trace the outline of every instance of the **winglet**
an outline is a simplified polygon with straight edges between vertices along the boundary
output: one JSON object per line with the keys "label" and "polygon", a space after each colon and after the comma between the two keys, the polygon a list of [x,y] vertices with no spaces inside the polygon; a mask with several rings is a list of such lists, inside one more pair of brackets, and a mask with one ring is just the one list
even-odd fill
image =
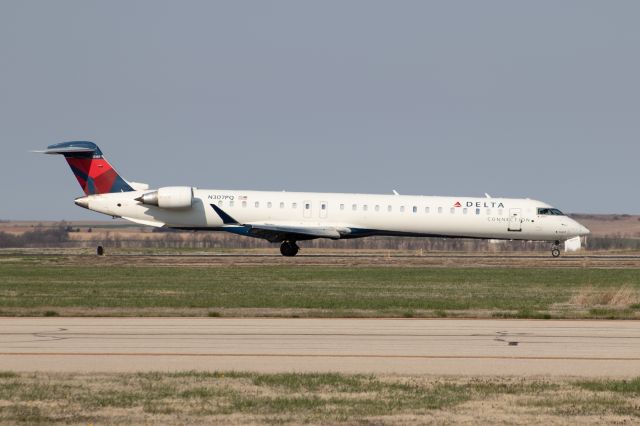
{"label": "winglet", "polygon": [[215,205],[214,204],[210,204],[211,206],[214,210],[220,217],[223,221],[223,224],[228,225],[236,225],[240,223],[237,221],[221,209]]}

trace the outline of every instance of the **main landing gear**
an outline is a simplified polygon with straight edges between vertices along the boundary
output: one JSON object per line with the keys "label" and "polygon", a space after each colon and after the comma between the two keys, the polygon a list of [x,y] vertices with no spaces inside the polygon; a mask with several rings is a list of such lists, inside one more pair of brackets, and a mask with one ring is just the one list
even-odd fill
{"label": "main landing gear", "polygon": [[283,256],[290,257],[296,256],[299,250],[299,246],[297,245],[295,241],[285,241],[281,243],[280,251]]}
{"label": "main landing gear", "polygon": [[559,257],[561,252],[560,251],[559,244],[560,246],[560,241],[555,241],[551,251],[552,256],[555,258]]}

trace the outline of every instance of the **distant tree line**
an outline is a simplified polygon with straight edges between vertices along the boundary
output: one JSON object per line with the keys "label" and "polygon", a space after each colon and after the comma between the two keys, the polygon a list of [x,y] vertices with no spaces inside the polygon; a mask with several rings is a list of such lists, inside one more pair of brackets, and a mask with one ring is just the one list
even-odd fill
{"label": "distant tree line", "polygon": [[31,230],[18,235],[5,232],[0,232],[0,248],[13,248],[36,247],[58,247],[64,245],[69,242],[69,228],[66,223],[62,222],[57,227],[44,227],[40,225]]}

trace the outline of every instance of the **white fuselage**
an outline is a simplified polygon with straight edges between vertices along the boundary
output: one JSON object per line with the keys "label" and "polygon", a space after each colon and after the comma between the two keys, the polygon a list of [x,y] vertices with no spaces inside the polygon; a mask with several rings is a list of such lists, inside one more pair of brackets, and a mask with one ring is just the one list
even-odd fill
{"label": "white fuselage", "polygon": [[[431,236],[550,241],[561,241],[588,234],[588,230],[574,220],[564,215],[539,214],[541,208],[552,208],[547,203],[528,199],[486,198],[319,193],[224,190],[204,190],[194,189],[192,206],[187,208],[170,209],[147,205],[135,200],[149,191],[139,191],[92,195],[79,199],[78,204],[98,212],[147,225],[186,229],[227,231],[242,234],[242,228],[254,226],[312,228],[330,228],[337,231],[335,238],[351,238],[373,235]],[[237,223],[229,223],[213,208],[212,203]]]}

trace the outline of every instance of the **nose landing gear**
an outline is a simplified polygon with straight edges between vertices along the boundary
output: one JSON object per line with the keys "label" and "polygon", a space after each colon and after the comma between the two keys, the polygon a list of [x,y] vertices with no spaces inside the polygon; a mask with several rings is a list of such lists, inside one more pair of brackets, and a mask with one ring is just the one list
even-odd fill
{"label": "nose landing gear", "polygon": [[296,256],[299,250],[299,245],[298,247],[295,241],[283,241],[280,247],[280,251],[283,256],[290,257]]}
{"label": "nose landing gear", "polygon": [[559,244],[560,246],[560,241],[555,241],[551,251],[552,256],[555,258],[559,257],[561,252],[560,251]]}

